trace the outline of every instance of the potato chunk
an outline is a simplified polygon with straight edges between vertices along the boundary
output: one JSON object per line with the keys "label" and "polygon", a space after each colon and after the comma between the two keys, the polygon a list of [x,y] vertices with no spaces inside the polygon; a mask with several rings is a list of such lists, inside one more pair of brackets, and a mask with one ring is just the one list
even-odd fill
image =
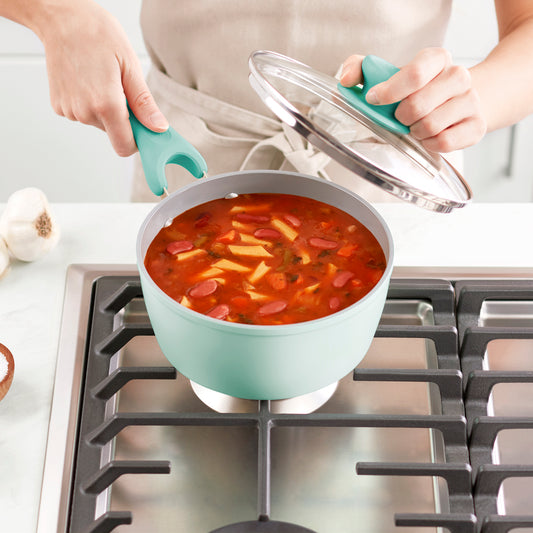
{"label": "potato chunk", "polygon": [[189,260],[195,257],[199,257],[208,253],[203,249],[193,249],[193,250],[180,253],[175,256],[177,261],[180,261],[178,262]]}
{"label": "potato chunk", "polygon": [[263,246],[259,245],[228,245],[228,249],[235,255],[251,257],[273,257]]}
{"label": "potato chunk", "polygon": [[271,269],[270,267],[266,265],[264,261],[261,261],[257,266],[250,276],[248,276],[248,280],[252,285],[264,277],[265,274]]}
{"label": "potato chunk", "polygon": [[271,225],[273,226],[287,238],[291,242],[295,240],[299,233],[296,231],[287,224],[281,220],[275,218],[271,220]]}
{"label": "potato chunk", "polygon": [[236,262],[231,261],[227,259],[222,259],[213,264],[214,267],[224,270],[227,270],[239,272],[250,272],[251,268]]}

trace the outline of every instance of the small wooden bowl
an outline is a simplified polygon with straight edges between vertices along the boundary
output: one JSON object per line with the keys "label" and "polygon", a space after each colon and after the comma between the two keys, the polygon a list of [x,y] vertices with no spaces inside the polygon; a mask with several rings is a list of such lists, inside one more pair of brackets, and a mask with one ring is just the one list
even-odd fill
{"label": "small wooden bowl", "polygon": [[[14,372],[14,360],[12,355],[8,348],[1,344],[0,345],[0,363],[3,363],[2,358],[7,362],[7,371],[5,375],[0,374],[0,402],[7,393],[10,387],[13,380]],[[0,364],[0,369],[2,369],[4,365]]]}

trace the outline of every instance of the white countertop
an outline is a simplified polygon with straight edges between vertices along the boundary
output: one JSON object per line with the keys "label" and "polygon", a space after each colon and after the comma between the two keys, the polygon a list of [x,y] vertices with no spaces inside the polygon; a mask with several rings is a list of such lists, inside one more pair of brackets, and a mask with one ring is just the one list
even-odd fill
{"label": "white countertop", "polygon": [[[58,246],[45,257],[34,263],[14,262],[8,275],[0,281],[0,342],[12,351],[15,361],[15,377],[9,393],[0,403],[0,531],[7,533],[34,533],[36,527],[49,418],[52,395],[66,272],[68,265],[73,263],[134,264],[136,235],[143,220],[155,204],[54,204],[52,208],[59,222],[62,234]],[[395,263],[396,267],[457,268],[486,267],[502,270],[533,268],[533,243],[531,239],[533,224],[533,204],[476,204],[448,215],[434,214],[409,205],[392,203],[375,205],[392,230],[395,247]]]}

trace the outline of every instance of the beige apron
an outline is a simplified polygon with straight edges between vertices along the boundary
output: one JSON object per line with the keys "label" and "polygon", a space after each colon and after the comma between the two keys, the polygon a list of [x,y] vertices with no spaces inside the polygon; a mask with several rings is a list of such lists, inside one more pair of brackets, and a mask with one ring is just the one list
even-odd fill
{"label": "beige apron", "polygon": [[[324,177],[353,189],[370,201],[389,201],[392,197],[356,176],[307,144],[305,140],[270,114],[248,83],[248,56],[253,50],[268,49],[283,53],[307,63],[318,70],[334,75],[345,58],[354,53],[379,55],[398,65],[410,60],[421,47],[441,45],[450,12],[451,0],[377,0],[373,1],[349,0],[268,0],[144,0],[141,18],[146,44],[153,63],[147,81],[158,104],[172,126],[199,150],[206,160],[210,175],[249,169],[283,169]],[[137,156],[132,189],[132,201],[151,201],[155,198],[147,186]],[[188,172],[175,165],[168,165],[166,172],[170,193],[195,180]]]}

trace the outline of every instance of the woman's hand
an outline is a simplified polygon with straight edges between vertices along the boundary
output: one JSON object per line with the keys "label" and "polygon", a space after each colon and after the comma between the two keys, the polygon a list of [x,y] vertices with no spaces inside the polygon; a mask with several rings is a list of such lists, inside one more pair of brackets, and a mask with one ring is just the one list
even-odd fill
{"label": "woman's hand", "polygon": [[[461,66],[453,64],[449,52],[441,48],[428,48],[420,51],[413,60],[404,66],[388,80],[374,86],[367,94],[367,101],[371,104],[389,104],[400,101],[395,114],[399,121],[410,127],[411,135],[420,141],[427,150],[435,152],[449,152],[470,146],[480,141],[487,131],[487,124],[482,112],[479,96],[473,87],[469,70]],[[352,55],[344,63],[340,81],[345,86],[352,86],[362,82],[361,64],[364,56]]]}
{"label": "woman's hand", "polygon": [[168,122],[158,108],[145,82],[140,63],[122,27],[112,15],[92,0],[68,0],[64,2],[56,2],[54,7],[49,6],[28,25],[40,38],[44,44],[49,82],[51,103],[56,113],[75,121],[95,126],[105,131],[118,155],[129,156],[137,150],[130,125],[126,99],[137,118],[146,126],[155,131],[165,131],[168,127]]}

